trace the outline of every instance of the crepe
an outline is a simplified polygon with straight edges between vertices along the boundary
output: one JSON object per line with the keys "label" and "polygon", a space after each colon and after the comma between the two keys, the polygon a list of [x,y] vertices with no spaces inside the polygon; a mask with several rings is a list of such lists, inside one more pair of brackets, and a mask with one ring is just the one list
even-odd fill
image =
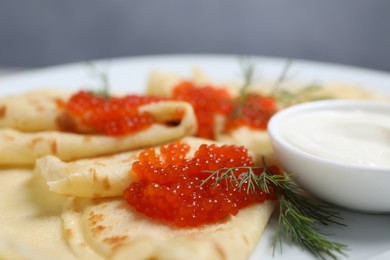
{"label": "crepe", "polygon": [[[50,155],[39,159],[35,167],[35,174],[42,176],[49,189],[58,194],[66,194],[68,198],[65,203],[61,214],[64,236],[71,249],[78,259],[132,259],[246,259],[251,254],[259,239],[275,206],[275,201],[269,201],[242,209],[239,214],[217,223],[196,228],[178,228],[152,220],[136,212],[121,196],[125,188],[136,179],[131,170],[131,166],[141,151],[134,151],[100,158],[79,160],[71,162],[63,162]],[[187,156],[191,158],[200,145],[215,143],[209,140],[188,137],[180,141],[189,144],[191,148]]]}
{"label": "crepe", "polygon": [[[52,155],[48,155],[39,159],[32,174],[30,169],[0,169],[0,178],[3,194],[7,199],[0,201],[0,259],[149,259],[247,259],[253,251],[274,209],[275,201],[269,201],[244,208],[236,215],[217,223],[194,228],[177,228],[148,218],[131,208],[122,196],[123,189],[136,179],[132,176],[131,165],[142,150],[138,150],[109,156],[65,162]],[[215,142],[198,138],[185,138],[180,141],[187,143],[192,147],[187,157],[192,157],[196,149],[202,144],[210,144]],[[101,183],[110,183],[110,187],[117,189],[116,193],[104,194],[106,186]],[[100,183],[94,180],[107,180]],[[123,179],[117,177],[122,175]]]}
{"label": "crepe", "polygon": [[[173,72],[157,70],[152,70],[149,75],[147,85],[147,93],[151,95],[169,98],[172,96],[173,90],[176,86],[184,80],[183,76]],[[209,84],[214,85],[218,83],[212,81],[212,80],[201,68],[194,66],[191,70],[191,75],[185,80],[190,80],[195,85],[200,87]],[[233,84],[222,84],[228,91],[232,96],[237,96],[239,93],[239,88]]]}
{"label": "crepe", "polygon": [[[195,86],[202,87],[207,85],[216,86],[222,86],[229,92],[232,97],[237,97],[239,94],[239,85],[235,82],[220,84],[214,82],[199,69],[194,69],[190,78],[186,79],[179,75],[174,73],[155,70],[150,73],[147,88],[147,94],[154,96],[172,97],[174,88],[181,82],[185,80],[189,80],[195,84]],[[245,146],[253,152],[263,155],[270,155],[272,152],[272,146],[266,129],[253,129],[246,126],[242,126],[236,129],[228,131],[224,131],[224,126],[226,119],[225,117],[219,114],[215,115],[215,124],[213,127],[215,135],[215,140],[223,143],[241,145]],[[253,94],[253,85],[250,90]]]}
{"label": "crepe", "polygon": [[272,155],[273,150],[267,130],[255,130],[245,126],[243,126],[238,128],[233,131],[225,132],[221,132],[217,134],[216,139],[220,142],[228,144],[232,144],[241,145],[247,147],[251,151],[260,155],[267,156]]}
{"label": "crepe", "polygon": [[71,94],[70,92],[54,89],[39,89],[26,92],[20,95],[13,95],[2,97],[0,99],[0,128],[13,128],[13,129],[25,132],[32,132],[54,130],[58,130],[58,125],[56,121],[58,116],[62,112],[58,106],[58,102],[64,102],[69,98]]}
{"label": "crepe", "polygon": [[[135,180],[135,176],[131,172],[131,166],[137,160],[139,155],[143,151],[142,149],[128,152],[120,153],[108,156],[86,159],[81,159],[69,162],[62,161],[58,157],[51,155],[44,156],[36,160],[34,173],[42,176],[49,190],[62,195],[89,198],[103,198],[121,196],[124,189],[130,185]],[[180,140],[183,142],[192,144],[188,156],[192,156],[198,147],[202,144],[210,144],[215,142],[201,138],[187,137]],[[266,156],[266,161],[271,164],[278,164],[274,156]],[[256,163],[261,163],[261,157],[254,155],[253,158]]]}
{"label": "crepe", "polygon": [[0,203],[0,259],[9,260],[43,260],[47,259],[70,260],[77,259],[73,254],[64,241],[61,221],[60,216],[65,197],[56,194],[48,191],[44,182],[39,178],[33,174],[31,169],[13,168],[15,169],[0,169],[0,181],[2,196]]}
{"label": "crepe", "polygon": [[38,159],[35,166],[35,173],[41,175],[44,179],[49,189],[50,190],[59,194],[71,196],[91,198],[103,198],[108,197],[121,196],[124,190],[134,179],[134,175],[130,174],[132,163],[137,160],[140,150],[117,154],[109,156],[65,162],[52,155],[48,155]]}
{"label": "crepe", "polygon": [[129,207],[123,199],[103,199],[95,200],[74,198],[67,201],[62,217],[67,240],[74,253],[81,259],[164,259],[169,260],[194,259],[229,259],[234,260],[247,259],[254,249],[266,225],[274,207],[274,202],[269,201],[242,209],[238,214],[222,222],[198,228],[179,229],[153,221],[139,214]]}
{"label": "crepe", "polygon": [[[59,131],[56,121],[61,113],[54,104],[65,96],[43,91],[45,92],[36,92],[14,97],[4,98],[1,104],[2,112],[0,126],[0,165],[33,165],[36,159],[45,155],[52,154],[63,160],[68,161],[81,158],[86,158],[115,153],[168,142],[195,133],[197,126],[196,121],[192,107],[185,102],[163,101],[152,103],[139,107],[139,112],[149,112],[156,122],[150,127],[132,134],[115,137],[95,134],[82,134]],[[181,118],[178,118],[178,110],[181,114]]]}

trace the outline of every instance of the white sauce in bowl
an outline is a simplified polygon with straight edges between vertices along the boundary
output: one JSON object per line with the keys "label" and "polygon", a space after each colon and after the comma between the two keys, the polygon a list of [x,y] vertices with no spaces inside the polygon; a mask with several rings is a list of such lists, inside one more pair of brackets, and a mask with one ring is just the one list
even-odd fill
{"label": "white sauce in bowl", "polygon": [[390,166],[390,115],[383,113],[377,113],[369,111],[357,110],[320,110],[296,115],[287,120],[281,125],[280,130],[281,134],[287,142],[299,149],[307,153],[320,157],[354,165],[378,167],[386,167]]}

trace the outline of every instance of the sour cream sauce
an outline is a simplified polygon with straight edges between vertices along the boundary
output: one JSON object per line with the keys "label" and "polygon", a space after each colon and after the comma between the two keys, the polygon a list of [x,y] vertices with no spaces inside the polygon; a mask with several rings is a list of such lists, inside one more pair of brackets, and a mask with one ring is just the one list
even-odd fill
{"label": "sour cream sauce", "polygon": [[281,133],[287,142],[299,149],[307,153],[320,157],[354,165],[377,167],[386,167],[390,166],[390,115],[360,110],[328,110],[326,111],[315,111],[291,117],[281,127]]}

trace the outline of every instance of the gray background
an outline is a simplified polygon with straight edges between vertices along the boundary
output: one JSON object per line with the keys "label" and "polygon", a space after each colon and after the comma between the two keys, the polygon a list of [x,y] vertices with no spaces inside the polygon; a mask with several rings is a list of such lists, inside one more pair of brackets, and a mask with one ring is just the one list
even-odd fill
{"label": "gray background", "polygon": [[0,67],[39,67],[85,60],[140,55],[190,53],[211,53],[261,55],[313,60],[358,66],[386,71],[390,71],[390,1],[382,0],[76,0],[0,0]]}

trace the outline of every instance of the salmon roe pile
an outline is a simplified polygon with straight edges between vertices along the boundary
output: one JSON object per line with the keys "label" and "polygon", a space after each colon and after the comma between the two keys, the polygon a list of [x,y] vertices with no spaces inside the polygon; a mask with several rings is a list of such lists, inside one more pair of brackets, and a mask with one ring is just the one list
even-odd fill
{"label": "salmon roe pile", "polygon": [[226,89],[209,86],[197,87],[192,82],[184,81],[174,88],[173,93],[173,99],[188,102],[193,106],[198,122],[198,129],[197,136],[210,139],[214,139],[214,132],[215,118],[216,114],[227,115],[233,111],[234,107],[231,96]]}
{"label": "salmon roe pile", "polygon": [[69,101],[65,105],[65,110],[68,115],[82,125],[93,129],[93,133],[100,133],[110,135],[122,135],[136,132],[149,127],[154,121],[154,120],[151,114],[147,112],[139,112],[138,108],[142,105],[147,104],[161,100],[160,98],[154,97],[149,97],[133,95],[129,95],[121,97],[111,97],[107,98],[88,91],[79,91],[71,97]]}
{"label": "salmon roe pile", "polygon": [[[236,215],[240,209],[254,203],[259,203],[269,199],[276,199],[275,194],[267,194],[259,189],[256,193],[247,191],[245,184],[240,188],[235,183],[222,181],[215,185],[215,176],[206,181],[213,171],[226,167],[253,166],[253,161],[246,148],[239,146],[229,145],[219,146],[202,144],[191,159],[186,159],[186,155],[190,149],[188,144],[177,142],[172,144],[161,146],[160,153],[152,148],[148,148],[139,155],[138,161],[134,162],[131,170],[139,177],[138,181],[131,184],[124,192],[124,197],[130,205],[140,212],[151,218],[180,227],[193,227],[205,224],[210,224],[222,220],[231,215]],[[237,169],[233,172],[237,178],[241,178],[246,171],[245,169]],[[256,174],[261,174],[263,169],[255,170]],[[271,168],[277,173],[277,168]]]}
{"label": "salmon roe pile", "polygon": [[244,103],[239,107],[239,100],[231,96],[226,89],[212,86],[195,86],[192,82],[184,81],[174,88],[173,94],[173,98],[191,103],[195,111],[198,123],[198,129],[197,136],[209,139],[215,139],[215,119],[217,114],[226,117],[225,130],[232,130],[242,126],[247,126],[254,129],[265,129],[270,118],[277,110],[276,100],[272,97],[253,95],[248,95]]}
{"label": "salmon roe pile", "polygon": [[274,113],[275,114],[277,111],[277,105],[275,99],[272,97],[267,97],[252,95],[248,95],[246,99],[244,104],[239,108],[238,115],[233,115],[227,119],[225,127],[226,130],[232,130],[244,125],[254,129],[266,129],[268,122]]}

